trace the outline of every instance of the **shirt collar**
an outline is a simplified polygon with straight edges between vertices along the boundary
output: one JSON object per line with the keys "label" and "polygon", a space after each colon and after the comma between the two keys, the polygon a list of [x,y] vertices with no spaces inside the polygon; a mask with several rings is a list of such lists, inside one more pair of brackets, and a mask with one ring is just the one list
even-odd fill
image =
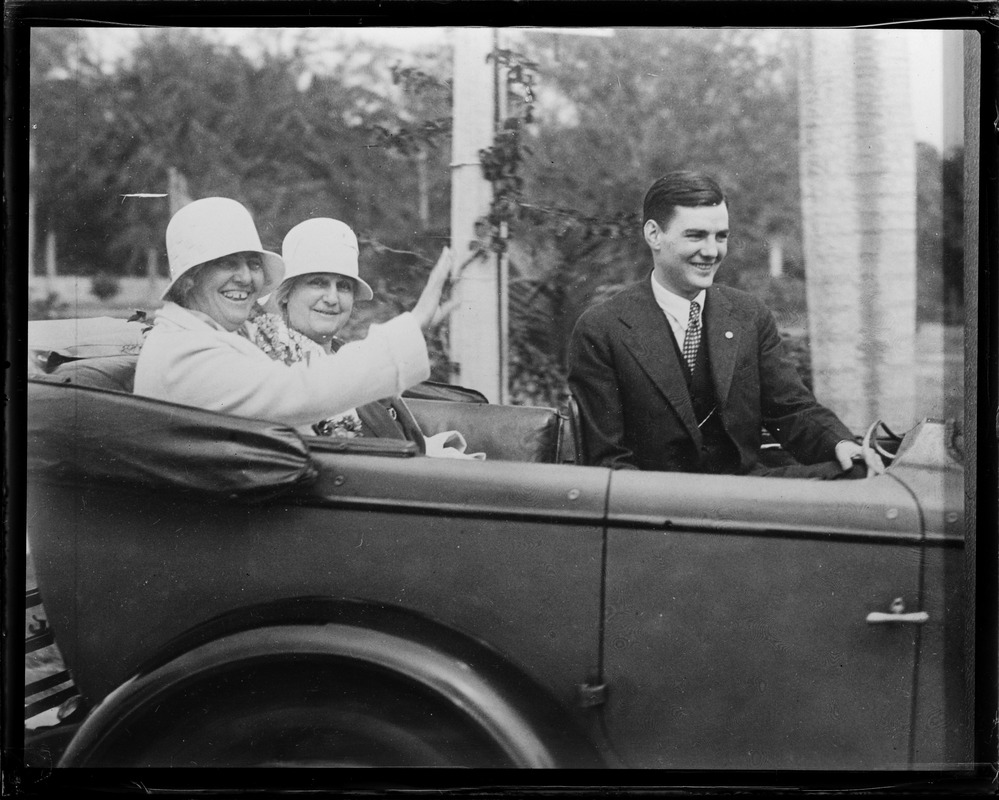
{"label": "shirt collar", "polygon": [[[691,302],[665,288],[655,279],[654,275],[650,275],[653,294],[657,303],[666,314],[676,320],[685,331],[688,324]],[[703,318],[706,290],[702,290],[692,299],[698,303],[700,310],[700,314]]]}

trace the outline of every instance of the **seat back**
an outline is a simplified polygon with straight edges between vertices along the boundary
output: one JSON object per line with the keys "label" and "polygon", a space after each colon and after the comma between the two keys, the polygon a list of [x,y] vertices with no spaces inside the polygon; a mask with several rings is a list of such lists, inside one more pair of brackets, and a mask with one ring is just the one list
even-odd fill
{"label": "seat back", "polygon": [[505,406],[492,404],[413,399],[406,399],[407,404],[427,436],[449,430],[457,430],[465,437],[469,452],[484,452],[489,460],[556,463],[560,458],[566,418],[554,408],[526,406]]}
{"label": "seat back", "polygon": [[[573,463],[576,451],[574,436],[567,435],[568,419],[554,408],[529,406],[501,406],[475,401],[468,402],[407,398],[406,403],[427,435],[453,429],[465,435],[469,452],[485,452],[488,459],[548,463]],[[65,361],[38,378],[48,381],[126,393],[133,392],[135,367],[138,355],[116,355]]]}
{"label": "seat back", "polygon": [[133,393],[135,372],[138,355],[111,355],[65,361],[52,369],[46,374],[34,376],[41,379],[61,383],[68,383],[93,388],[129,393]]}
{"label": "seat back", "polygon": [[469,388],[428,380],[420,383],[402,392],[403,399],[442,400],[461,402],[488,403],[488,399],[479,391]]}

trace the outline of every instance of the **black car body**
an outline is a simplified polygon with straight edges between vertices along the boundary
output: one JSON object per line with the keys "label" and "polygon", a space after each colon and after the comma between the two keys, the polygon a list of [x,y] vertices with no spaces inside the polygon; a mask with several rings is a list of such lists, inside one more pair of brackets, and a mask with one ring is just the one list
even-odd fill
{"label": "black car body", "polygon": [[422,458],[410,442],[302,437],[283,425],[222,415],[133,396],[109,378],[121,370],[98,358],[49,370],[28,384],[28,535],[45,607],[63,654],[90,712],[59,761],[64,766],[356,765],[589,766],[689,769],[921,770],[971,763],[970,698],[966,692],[964,486],[959,439],[950,423],[928,418],[886,448],[897,452],[887,474],[866,480],[826,481],[621,471],[575,465],[571,421],[556,410],[424,399],[409,402],[426,430],[460,429],[486,462]]}

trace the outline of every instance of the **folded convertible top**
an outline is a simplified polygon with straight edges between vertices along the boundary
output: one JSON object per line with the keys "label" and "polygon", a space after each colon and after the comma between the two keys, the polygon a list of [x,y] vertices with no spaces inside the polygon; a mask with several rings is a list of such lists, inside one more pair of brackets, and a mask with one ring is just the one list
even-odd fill
{"label": "folded convertible top", "polygon": [[162,490],[257,501],[312,482],[319,472],[303,439],[290,427],[258,420],[235,417],[131,395],[56,383],[29,381],[27,412],[27,464],[29,477],[52,481],[154,486]]}

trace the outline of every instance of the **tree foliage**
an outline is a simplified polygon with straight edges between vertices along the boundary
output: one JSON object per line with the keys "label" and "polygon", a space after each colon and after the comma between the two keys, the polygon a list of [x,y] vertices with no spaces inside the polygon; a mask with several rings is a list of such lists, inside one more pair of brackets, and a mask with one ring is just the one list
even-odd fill
{"label": "tree foliage", "polygon": [[[449,185],[447,148],[422,152],[423,163],[378,139],[377,130],[395,130],[414,116],[391,82],[390,67],[400,56],[386,47],[363,45],[350,49],[339,62],[314,67],[322,48],[304,31],[284,48],[259,48],[256,56],[190,31],[169,29],[145,32],[136,48],[112,65],[102,65],[80,30],[38,28],[32,33],[31,122],[37,165],[33,178],[39,240],[53,232],[59,245],[60,273],[119,276],[144,273],[149,247],[156,251],[161,274],[166,274],[164,231],[170,215],[169,198],[128,196],[166,194],[171,168],[185,176],[190,197],[225,196],[239,200],[252,211],[265,248],[279,251],[284,234],[296,223],[314,215],[344,219],[358,233],[366,279],[376,288],[378,303],[358,307],[355,329],[409,307],[448,236]],[[426,197],[426,214],[419,213],[418,194]],[[419,108],[441,110],[439,100]],[[447,54],[427,57],[432,66]]]}
{"label": "tree foliage", "polygon": [[[33,64],[40,65],[30,101],[39,168],[34,179],[41,232],[55,231],[67,260],[63,271],[129,273],[143,263],[147,246],[163,249],[162,235],[169,212],[167,199],[129,198],[130,193],[165,193],[169,167],[186,176],[192,198],[223,194],[241,200],[253,211],[266,246],[279,248],[283,233],[301,219],[318,214],[338,217],[392,249],[412,248],[415,239],[427,234],[415,213],[416,180],[410,159],[380,144],[370,131],[399,125],[400,111],[395,100],[379,90],[385,82],[377,67],[392,57],[371,47],[367,63],[350,62],[316,75],[307,68],[308,54],[301,46],[252,60],[239,50],[182,30],[157,31],[144,37],[137,48],[112,69],[43,70],[41,65],[66,59],[60,28],[51,30],[34,40]],[[447,204],[436,201],[447,178],[442,155],[434,166],[434,229],[447,230]]]}
{"label": "tree foliage", "polygon": [[[166,193],[171,168],[185,176],[191,197],[232,196],[254,213],[265,247],[277,250],[288,228],[311,215],[346,220],[360,235],[364,276],[374,286],[377,302],[359,308],[351,332],[410,307],[440,249],[449,239],[450,196],[451,64],[447,48],[413,55],[361,41],[333,51],[308,29],[281,32],[259,31],[257,48],[237,48],[185,29],[145,31],[137,47],[112,65],[103,64],[77,28],[41,28],[31,31],[31,119],[37,166],[33,179],[39,241],[51,231],[57,235],[62,273],[119,276],[143,272],[150,247],[166,272],[163,234],[170,212],[168,199],[127,196]],[[673,169],[702,169],[717,176],[728,195],[732,226],[729,254],[717,280],[758,292],[771,302],[803,308],[797,146],[797,107],[793,36],[751,30],[626,28],[607,38],[563,36],[525,30],[519,52],[502,48],[489,56],[507,75],[507,117],[499,127],[494,146],[481,154],[485,176],[493,183],[495,200],[483,225],[483,240],[510,259],[511,393],[515,402],[561,404],[565,395],[565,350],[573,324],[587,306],[647,272],[652,264],[641,235],[641,200],[654,179]],[[791,279],[768,278],[768,242],[781,238]],[[435,378],[447,379],[446,331],[433,339]],[[945,165],[944,193],[960,196],[960,160]],[[945,239],[960,246],[960,216],[944,213]],[[948,291],[960,300],[960,269],[946,268]],[[947,250],[949,262],[959,263],[960,252]]]}
{"label": "tree foliage", "polygon": [[[305,29],[279,47],[259,46],[255,55],[186,30],[148,31],[133,51],[109,68],[100,67],[77,30],[43,29],[33,32],[31,113],[39,167],[35,176],[39,237],[52,230],[60,243],[60,271],[122,275],[142,272],[151,246],[165,272],[163,233],[170,212],[167,198],[133,198],[126,195],[165,193],[171,167],[186,177],[191,197],[232,196],[252,209],[266,247],[278,250],[283,233],[305,217],[327,214],[354,226],[365,249],[364,269],[380,300],[368,314],[360,313],[356,326],[408,307],[439,247],[448,240],[451,76],[447,52],[401,57],[387,48],[360,43],[317,68],[320,46]],[[595,298],[649,268],[635,215],[650,181],[668,169],[702,167],[717,174],[730,193],[736,227],[727,273],[759,268],[768,229],[794,226],[797,194],[794,166],[794,94],[782,53],[765,53],[747,32],[624,29],[608,40],[529,34],[525,54],[501,49],[490,56],[508,75],[510,116],[482,161],[498,195],[487,225],[493,249],[508,250],[511,261],[511,356],[515,399],[558,403],[564,390],[564,348],[575,317]]]}
{"label": "tree foliage", "polygon": [[511,344],[514,363],[541,363],[535,374],[524,378],[525,394],[540,384],[563,387],[546,398],[559,404],[564,396],[564,360],[569,333],[580,313],[602,295],[645,274],[652,267],[641,233],[641,206],[645,191],[658,176],[675,169],[701,169],[718,177],[729,199],[733,235],[719,281],[753,287],[766,275],[768,238],[780,234],[789,245],[788,257],[797,258],[799,196],[796,153],[797,115],[793,64],[786,40],[767,42],[748,30],[620,29],[609,39],[533,34],[528,55],[542,67],[537,89],[539,108],[524,166],[523,211],[511,230],[511,260],[516,274],[511,301]]}

